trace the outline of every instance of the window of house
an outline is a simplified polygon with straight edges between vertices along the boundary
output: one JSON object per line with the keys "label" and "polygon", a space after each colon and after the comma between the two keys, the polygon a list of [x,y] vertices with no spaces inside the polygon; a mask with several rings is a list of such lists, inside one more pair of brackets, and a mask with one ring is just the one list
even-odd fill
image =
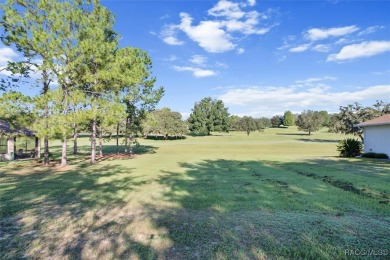
{"label": "window of house", "polygon": [[0,138],[0,154],[7,154],[7,139],[4,138]]}

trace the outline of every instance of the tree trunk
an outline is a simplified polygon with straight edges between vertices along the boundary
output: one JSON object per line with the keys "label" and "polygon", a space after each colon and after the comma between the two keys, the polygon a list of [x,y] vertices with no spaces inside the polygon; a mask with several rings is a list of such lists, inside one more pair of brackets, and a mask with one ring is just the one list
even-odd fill
{"label": "tree trunk", "polygon": [[49,165],[50,160],[49,155],[49,142],[47,137],[44,137],[44,165]]}
{"label": "tree trunk", "polygon": [[[45,136],[44,139],[44,165],[49,165],[50,161],[49,154],[49,147],[48,136]],[[42,71],[43,83],[43,95],[46,95],[49,90],[49,79],[46,70],[44,70]],[[45,108],[45,112],[44,116],[45,118],[46,129],[48,129],[48,124],[49,110],[48,105],[46,102]]]}
{"label": "tree trunk", "polygon": [[311,135],[311,131],[310,129],[308,135],[310,136]]}
{"label": "tree trunk", "polygon": [[247,136],[249,136],[250,132],[251,131],[247,131]]}
{"label": "tree trunk", "polygon": [[119,154],[119,123],[117,123],[116,136],[116,153]]}
{"label": "tree trunk", "polygon": [[35,159],[40,159],[41,155],[41,146],[40,139],[37,137],[35,137],[35,149],[36,153],[35,155]]}
{"label": "tree trunk", "polygon": [[77,137],[78,139],[77,124],[74,124],[73,131],[74,129],[73,138],[73,153],[75,156],[78,152]]}
{"label": "tree trunk", "polygon": [[91,161],[90,161],[92,164],[96,162],[96,118],[95,116],[92,122],[92,126],[91,141]]}
{"label": "tree trunk", "polygon": [[66,134],[64,134],[62,144],[62,150],[61,163],[61,167],[63,167],[67,165],[67,141]]}
{"label": "tree trunk", "polygon": [[102,138],[103,134],[102,134],[103,132],[101,124],[99,126],[99,156],[102,157],[103,157],[102,144]]}
{"label": "tree trunk", "polygon": [[[132,155],[132,144],[133,138],[130,127],[131,127],[132,119],[130,116],[128,118],[127,116],[126,123],[126,130],[127,134],[126,139],[126,144],[128,148],[128,151],[129,155]],[[129,141],[129,143],[127,145],[127,143],[127,137]]]}

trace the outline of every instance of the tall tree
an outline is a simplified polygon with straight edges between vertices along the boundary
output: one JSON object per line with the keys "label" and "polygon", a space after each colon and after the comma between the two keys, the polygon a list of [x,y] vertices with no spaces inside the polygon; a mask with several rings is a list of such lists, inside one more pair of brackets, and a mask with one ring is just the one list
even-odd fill
{"label": "tall tree", "polygon": [[209,97],[202,99],[199,103],[195,103],[194,107],[190,116],[188,120],[190,130],[201,134],[205,134],[210,135],[212,131],[228,132],[230,126],[228,109],[224,107],[223,101],[219,100],[214,100]]}
{"label": "tall tree", "polygon": [[295,118],[291,111],[287,111],[284,113],[283,120],[283,125],[286,126],[293,126],[295,122]]}
{"label": "tall tree", "polygon": [[303,111],[298,117],[296,124],[297,125],[299,130],[302,131],[308,132],[308,135],[311,135],[312,132],[317,131],[321,128],[323,123],[323,119],[320,113],[316,111],[306,110],[308,111]]}
{"label": "tall tree", "polygon": [[[20,73],[26,75],[33,71],[41,75],[40,81],[42,85],[42,94],[45,95],[49,90],[54,77],[50,70],[51,62],[49,61],[53,56],[51,45],[54,39],[51,33],[51,27],[59,24],[54,25],[46,18],[47,14],[52,16],[55,11],[47,12],[41,10],[41,6],[45,8],[53,4],[56,1],[48,1],[26,0],[22,1],[14,0],[9,0],[2,5],[3,15],[0,23],[3,28],[3,33],[1,37],[2,42],[8,46],[15,46],[17,50],[23,54],[26,59],[20,62],[9,63],[9,70],[16,74]],[[48,136],[44,136],[44,163],[49,164],[49,151]],[[46,129],[48,126],[47,124],[49,112],[47,103],[43,117],[46,122]]]}
{"label": "tall tree", "polygon": [[90,106],[91,132],[91,163],[95,163],[96,156],[97,125],[99,118],[101,105],[105,96],[104,94],[119,90],[118,84],[113,84],[118,71],[111,69],[115,61],[119,35],[113,30],[114,18],[111,12],[100,4],[100,0],[91,0],[89,5],[83,5],[83,14],[85,18],[79,28],[78,41],[78,45],[80,46],[81,54],[79,57],[79,63],[84,64],[78,68],[82,75],[81,80],[84,92],[88,94]]}
{"label": "tall tree", "polygon": [[[131,154],[132,152],[131,144],[133,143],[133,135],[136,133],[141,131],[141,124],[143,119],[145,119],[146,113],[153,110],[164,94],[164,87],[155,87],[156,78],[152,76],[152,61],[147,53],[141,49],[128,47],[117,50],[116,58],[116,68],[119,73],[116,79],[120,87],[120,92],[121,100],[125,106],[126,110],[125,135],[125,142],[129,153]],[[117,126],[117,137],[119,132],[119,121]]]}

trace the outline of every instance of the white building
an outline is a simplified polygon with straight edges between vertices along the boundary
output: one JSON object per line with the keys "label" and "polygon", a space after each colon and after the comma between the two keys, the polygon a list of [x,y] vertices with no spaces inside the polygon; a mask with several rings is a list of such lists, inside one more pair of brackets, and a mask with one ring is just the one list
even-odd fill
{"label": "white building", "polygon": [[364,153],[372,152],[377,153],[386,153],[390,158],[390,114],[387,114],[380,117],[361,123],[356,126],[363,129],[364,133]]}

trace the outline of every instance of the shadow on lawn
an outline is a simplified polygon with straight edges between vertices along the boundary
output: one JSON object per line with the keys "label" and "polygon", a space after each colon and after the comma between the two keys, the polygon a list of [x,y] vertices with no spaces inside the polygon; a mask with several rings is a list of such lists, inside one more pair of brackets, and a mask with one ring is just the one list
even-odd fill
{"label": "shadow on lawn", "polygon": [[[179,163],[181,171],[166,171],[152,179],[144,180],[143,176],[136,177],[133,169],[118,165],[81,167],[64,172],[54,172],[50,170],[27,174],[0,174],[3,192],[0,198],[0,238],[0,252],[6,253],[1,258],[7,259],[29,257],[82,259],[86,258],[137,259],[260,259],[281,257],[317,259],[346,258],[343,251],[350,245],[364,245],[368,248],[384,248],[389,242],[387,229],[390,225],[386,220],[365,215],[359,216],[357,209],[375,207],[360,203],[365,197],[357,202],[357,195],[331,185],[321,180],[297,172],[302,167],[318,175],[322,165],[335,165],[327,161],[309,161],[305,164],[295,163],[224,160],[205,160],[198,163]],[[144,203],[141,198],[136,198],[137,202],[131,204],[139,189],[145,190],[156,184],[161,187],[162,201]],[[335,168],[348,167],[349,163],[338,163]],[[382,171],[388,166],[382,165]],[[369,164],[362,166],[368,169]]]}
{"label": "shadow on lawn", "polygon": [[299,138],[301,139],[296,139],[297,141],[308,142],[323,143],[337,143],[340,141],[338,140],[321,139],[313,139],[303,138]]}
{"label": "shadow on lawn", "polygon": [[[127,203],[126,194],[133,191],[148,183],[140,177],[134,177],[132,173],[134,169],[117,166],[119,165],[98,167],[81,164],[80,166],[63,172],[53,167],[44,168],[40,167],[29,169],[29,172],[24,173],[24,168],[16,165],[13,169],[14,173],[0,172],[0,180],[2,192],[0,199],[0,259],[41,258],[68,258],[72,259],[93,258],[99,258],[105,254],[107,249],[112,250],[112,258],[129,258],[132,251],[136,251],[141,259],[155,254],[152,249],[136,241],[128,235],[121,234],[121,242],[107,235],[120,234],[111,229],[118,226],[117,217],[121,212],[121,208]],[[132,218],[128,216],[127,222],[131,222]],[[83,255],[85,250],[87,250],[87,255]],[[124,243],[127,247],[123,248]]]}
{"label": "shadow on lawn", "polygon": [[[355,215],[358,208],[369,207],[370,201],[365,206],[355,200],[349,201],[350,196],[357,196],[353,190],[347,190],[321,179],[313,179],[309,176],[301,175],[294,171],[285,169],[303,165],[295,163],[284,163],[249,161],[219,160],[206,160],[196,164],[180,163],[181,168],[185,169],[185,173],[168,172],[157,181],[170,189],[163,195],[166,201],[178,203],[181,208],[173,210],[165,209],[157,210],[151,205],[146,206],[156,225],[169,230],[169,238],[174,245],[163,253],[168,259],[259,259],[280,257],[317,259],[332,258],[346,259],[344,252],[350,243],[385,248],[389,241],[384,227],[390,225],[386,222],[364,216],[358,219],[364,223],[365,227],[350,223],[357,220],[355,216],[342,217],[346,214]],[[310,161],[306,165],[322,166],[320,161]],[[352,207],[349,213],[345,206]],[[376,208],[383,207],[376,202]],[[369,201],[370,196],[365,196]]]}

